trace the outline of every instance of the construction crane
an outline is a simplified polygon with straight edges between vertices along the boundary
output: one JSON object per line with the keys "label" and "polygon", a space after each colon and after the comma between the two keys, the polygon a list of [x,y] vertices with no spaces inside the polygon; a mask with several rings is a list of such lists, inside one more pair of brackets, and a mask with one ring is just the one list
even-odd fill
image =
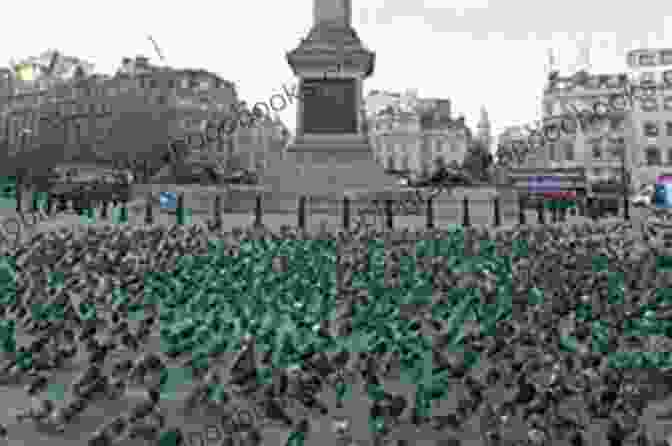
{"label": "construction crane", "polygon": [[152,44],[154,48],[154,49],[162,62],[165,62],[164,57],[158,45],[151,35],[147,35],[148,38]]}

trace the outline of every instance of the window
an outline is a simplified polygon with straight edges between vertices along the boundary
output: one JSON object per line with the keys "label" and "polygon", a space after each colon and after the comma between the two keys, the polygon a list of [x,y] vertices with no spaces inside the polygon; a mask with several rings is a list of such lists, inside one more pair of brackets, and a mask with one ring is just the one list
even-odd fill
{"label": "window", "polygon": [[612,181],[619,181],[621,177],[622,173],[620,168],[617,168],[613,167],[608,169],[608,179]]}
{"label": "window", "polygon": [[644,123],[644,135],[648,137],[657,137],[659,132],[658,131],[658,127],[656,123],[652,122],[648,122]]}
{"label": "window", "polygon": [[655,88],[640,88],[640,95],[633,95],[634,102],[638,105],[641,110],[648,111],[656,111],[658,106],[657,101],[657,97]]}
{"label": "window", "polygon": [[150,79],[149,82],[149,88],[157,88],[158,86],[158,81],[155,79]]}
{"label": "window", "polygon": [[656,60],[655,55],[651,54],[643,54],[639,56],[639,65],[642,66],[655,66],[656,64]]}
{"label": "window", "polygon": [[388,171],[389,170],[394,170],[394,160],[393,156],[388,155],[386,161]]}
{"label": "window", "polygon": [[668,165],[672,165],[672,148],[669,148],[667,151],[667,155],[666,164]]}
{"label": "window", "polygon": [[565,159],[568,161],[574,161],[574,147],[572,143],[570,143],[565,145]]}
{"label": "window", "polygon": [[625,119],[621,117],[616,117],[611,119],[611,127],[612,131],[620,131],[624,130],[625,123]]}
{"label": "window", "polygon": [[655,81],[655,74],[652,72],[645,72],[640,75],[640,79],[639,79],[642,84],[647,84],[654,83]]}
{"label": "window", "polygon": [[637,86],[633,86],[631,90],[632,96],[634,98],[640,98],[644,96],[644,89],[641,87]]}
{"label": "window", "polygon": [[643,97],[640,102],[640,106],[643,111],[649,112],[658,111],[658,102],[656,98],[652,97]]}
{"label": "window", "polygon": [[662,51],[661,54],[661,65],[672,65],[672,51],[666,50],[668,51]]}
{"label": "window", "polygon": [[592,147],[593,159],[597,159],[597,160],[601,159],[602,155],[602,152],[601,143],[597,142],[598,143],[594,143]]}
{"label": "window", "polygon": [[672,122],[668,121],[666,123],[666,130],[667,136],[672,136]]}
{"label": "window", "polygon": [[651,98],[656,98],[656,86],[640,86],[632,89],[632,97],[635,99],[640,101],[644,99]]}
{"label": "window", "polygon": [[600,78],[598,77],[592,77],[586,82],[586,86],[589,88],[600,88]]}
{"label": "window", "polygon": [[661,166],[661,154],[659,149],[655,146],[651,146],[646,148],[645,152],[646,158],[646,164],[649,166]]}
{"label": "window", "polygon": [[672,86],[672,70],[668,70],[663,73],[663,80],[667,87]]}
{"label": "window", "polygon": [[618,111],[626,109],[627,105],[627,103],[626,99],[624,95],[613,95],[611,98],[610,102],[611,108]]}
{"label": "window", "polygon": [[606,84],[608,87],[612,88],[616,88],[620,86],[621,82],[618,76],[609,76],[607,81]]}
{"label": "window", "polygon": [[169,79],[168,82],[168,88],[172,89],[176,87],[176,81],[173,79]]}
{"label": "window", "polygon": [[612,159],[617,160],[621,160],[624,153],[624,145],[619,144],[615,144],[610,146],[609,150],[609,154]]}
{"label": "window", "polygon": [[672,110],[672,96],[667,96],[669,97],[665,97],[664,102],[664,109],[668,111]]}

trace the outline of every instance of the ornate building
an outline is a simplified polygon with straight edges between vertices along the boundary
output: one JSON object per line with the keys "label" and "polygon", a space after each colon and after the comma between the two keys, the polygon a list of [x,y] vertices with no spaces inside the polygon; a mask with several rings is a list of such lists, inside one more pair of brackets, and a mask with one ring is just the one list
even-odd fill
{"label": "ornate building", "polygon": [[[543,94],[542,105],[542,121],[545,127],[555,125],[557,130],[548,134],[559,134],[557,139],[540,148],[530,160],[537,166],[539,162],[546,167],[586,167],[589,177],[598,180],[613,179],[620,176],[623,163],[629,166],[631,160],[638,150],[636,144],[630,144],[629,114],[626,95],[628,80],[625,74],[594,75],[584,71],[580,71],[571,76],[560,77],[556,71],[550,74]],[[590,112],[598,110],[603,117],[586,120],[585,139],[578,141],[576,129],[576,121],[572,115],[573,111]]]}
{"label": "ornate building", "polygon": [[413,102],[408,101],[412,95],[394,95],[387,92],[388,103],[373,113],[368,113],[370,136],[377,161],[389,170],[410,171],[425,175],[434,170],[439,163],[450,164],[454,163],[461,164],[465,158],[471,133],[465,124],[463,118],[453,119],[450,114],[450,101],[446,99],[421,99],[416,97]]}
{"label": "ornate building", "polygon": [[[88,150],[98,153],[113,129],[116,116],[140,108],[167,114],[173,118],[166,128],[166,144],[173,138],[185,138],[194,151],[220,158],[225,161],[236,157],[245,167],[254,168],[259,157],[253,153],[275,150],[286,141],[285,130],[277,120],[270,120],[251,129],[240,129],[230,136],[222,135],[203,139],[207,121],[218,124],[232,116],[231,107],[239,102],[235,85],[212,73],[202,70],[181,70],[151,65],[146,57],[139,56],[134,59],[124,58],[120,69],[114,76],[94,75],[75,76],[51,82],[44,88],[44,83],[25,83],[8,69],[0,88],[0,92],[7,92],[0,104],[0,140],[6,139],[13,151],[18,151],[47,141],[65,151],[67,157],[71,159]],[[138,139],[129,134],[127,145],[138,144]]]}
{"label": "ornate building", "polygon": [[633,117],[639,135],[641,139],[641,149],[633,161],[639,178],[644,182],[654,182],[658,175],[672,173],[672,49],[639,49],[628,52],[627,61],[633,96],[639,98],[634,104]]}

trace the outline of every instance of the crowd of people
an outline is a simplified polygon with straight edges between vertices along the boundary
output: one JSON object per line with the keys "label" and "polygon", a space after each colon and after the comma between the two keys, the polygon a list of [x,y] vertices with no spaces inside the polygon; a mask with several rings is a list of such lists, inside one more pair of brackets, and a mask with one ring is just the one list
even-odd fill
{"label": "crowd of people", "polygon": [[[96,402],[124,398],[130,385],[143,387],[144,398],[129,411],[99,426],[88,441],[92,445],[111,445],[128,438],[143,438],[157,444],[186,444],[181,428],[167,424],[161,403],[172,368],[190,369],[192,385],[183,409],[215,411],[230,428],[224,441],[252,445],[263,444],[263,428],[249,423],[228,423],[234,401],[252,401],[259,415],[287,427],[293,446],[310,442],[311,416],[293,419],[287,401],[299,402],[310,413],[328,415],[330,408],[320,395],[327,388],[334,390],[341,401],[355,389],[363,391],[353,396],[368,404],[371,433],[375,444],[388,444],[403,426],[427,426],[444,433],[442,445],[458,445],[464,435],[478,435],[485,444],[547,444],[560,440],[572,445],[593,444],[591,425],[598,420],[607,420],[604,436],[615,444],[656,444],[642,415],[649,404],[671,396],[672,276],[662,255],[642,241],[628,222],[609,226],[522,227],[497,231],[479,228],[447,231],[379,231],[368,228],[353,232],[308,234],[285,226],[278,234],[256,227],[215,234],[203,226],[135,227],[125,225],[91,228],[78,235],[69,229],[37,234],[22,245],[5,249],[0,275],[2,320],[2,385],[23,384],[34,405],[17,414],[17,422],[34,421],[61,432]],[[249,293],[289,315],[291,330],[301,334],[305,345],[253,318],[247,303],[222,307],[220,302],[187,297],[190,286],[213,284],[212,271],[236,264],[240,293]],[[82,372],[71,381],[70,396],[59,404],[45,392],[54,374],[83,354],[87,359]],[[412,398],[385,389],[385,382],[400,374],[414,379],[417,388]],[[341,445],[354,444],[348,419],[334,418],[333,431]],[[282,281],[265,283],[272,270],[313,297],[285,296]],[[204,335],[196,326],[206,323],[220,350],[189,349]],[[450,397],[458,400],[448,416],[432,414],[432,402]],[[164,351],[146,351],[150,337],[158,333],[174,342]],[[161,272],[177,281],[161,293],[149,277]],[[421,352],[430,352],[429,378],[416,368]],[[287,248],[311,241],[321,243],[318,258],[301,248]],[[225,368],[212,359],[227,349],[236,353]],[[341,340],[354,339],[356,332],[370,342],[346,349]],[[137,359],[114,360],[115,350],[137,351]],[[311,269],[311,283],[302,282],[295,265]],[[178,327],[176,313],[197,322]],[[333,306],[328,309],[312,299],[318,293]],[[298,316],[335,314],[301,323]],[[197,261],[199,257],[212,259],[214,251],[230,260]],[[235,323],[215,317],[227,308]],[[236,288],[221,288],[221,301]],[[165,303],[169,293],[179,303]],[[321,270],[333,266],[333,277]],[[210,318],[195,315],[198,307]],[[158,294],[148,300],[150,287]],[[268,260],[260,252],[274,253]]]}

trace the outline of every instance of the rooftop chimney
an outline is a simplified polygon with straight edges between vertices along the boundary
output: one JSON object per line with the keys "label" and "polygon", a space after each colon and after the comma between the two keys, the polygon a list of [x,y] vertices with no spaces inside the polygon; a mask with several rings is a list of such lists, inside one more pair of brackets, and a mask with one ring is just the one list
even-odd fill
{"label": "rooftop chimney", "polygon": [[136,66],[139,67],[144,68],[148,67],[149,63],[149,59],[147,57],[143,56],[136,56],[135,61]]}

